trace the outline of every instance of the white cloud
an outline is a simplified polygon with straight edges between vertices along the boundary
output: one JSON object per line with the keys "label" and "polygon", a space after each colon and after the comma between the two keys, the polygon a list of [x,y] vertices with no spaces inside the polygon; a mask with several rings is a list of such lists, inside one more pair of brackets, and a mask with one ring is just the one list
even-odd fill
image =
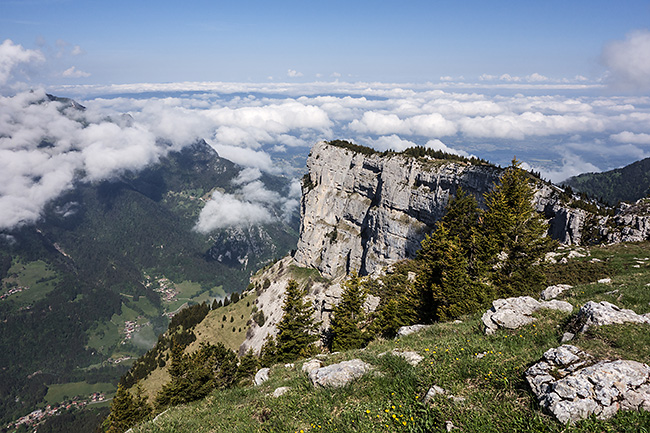
{"label": "white cloud", "polygon": [[[528,78],[483,76],[498,83],[466,90],[454,90],[449,83],[414,85],[333,82],[301,83],[182,83],[62,87],[53,93],[60,95],[130,92],[188,92],[184,96],[126,97],[81,100],[88,110],[80,114],[68,109],[69,118],[60,113],[61,105],[56,103],[34,104],[46,97],[43,91],[21,93],[11,98],[0,98],[0,164],[5,164],[0,170],[0,221],[32,221],[38,217],[44,203],[79,180],[95,180],[109,178],[154,162],[171,149],[175,150],[204,137],[220,155],[245,167],[233,183],[237,190],[233,197],[239,201],[264,208],[276,221],[284,217],[285,210],[295,212],[298,197],[287,197],[269,190],[260,182],[263,173],[297,175],[286,161],[303,159],[312,144],[322,140],[343,138],[380,149],[399,150],[425,142],[431,148],[462,154],[444,143],[462,143],[463,150],[500,164],[507,163],[514,154],[523,161],[543,161],[546,176],[555,179],[574,174],[581,170],[621,166],[645,155],[650,139],[650,97],[594,95],[592,87],[583,92],[571,85],[571,97],[565,96],[548,82],[527,83]],[[522,92],[493,92],[491,86],[513,89],[522,88]],[[38,144],[45,138],[55,145],[38,148]]]}
{"label": "white cloud", "polygon": [[302,77],[303,75],[302,73],[292,69],[288,69],[287,73],[287,77],[288,76],[292,78]]}
{"label": "white cloud", "polygon": [[559,183],[573,176],[584,173],[591,172],[600,172],[601,170],[593,164],[585,161],[579,156],[570,152],[563,152],[561,166],[555,169],[541,168],[533,166],[533,169],[540,172],[543,178],[548,179],[555,183]]}
{"label": "white cloud", "polygon": [[615,88],[626,90],[638,90],[645,91],[650,90],[650,31],[646,30],[637,30],[628,34],[625,40],[611,42],[604,47],[601,57],[602,61],[609,70],[610,74],[608,78],[609,83]]}
{"label": "white cloud", "polygon": [[63,77],[70,78],[82,78],[91,76],[91,74],[77,69],[75,68],[77,67],[73,66],[64,71],[62,74]]}
{"label": "white cloud", "polygon": [[10,39],[6,39],[0,46],[0,85],[6,84],[9,80],[13,70],[21,64],[26,64],[36,62],[42,62],[46,59],[41,52],[24,48],[20,45],[16,45]]}
{"label": "white cloud", "polygon": [[542,82],[549,81],[549,78],[538,73],[533,73],[533,74],[526,76],[526,80],[530,82]]}
{"label": "white cloud", "polygon": [[282,199],[281,195],[274,191],[269,190],[265,187],[264,183],[259,180],[256,180],[241,187],[240,192],[246,200],[253,202],[272,204],[280,203]]}
{"label": "white cloud", "polygon": [[521,78],[516,76],[510,76],[512,75],[505,73],[507,74],[502,74],[499,78],[499,80],[503,81],[512,82],[517,82],[521,81]]}
{"label": "white cloud", "polygon": [[617,134],[612,134],[610,137],[612,140],[623,143],[650,145],[650,134],[644,133],[635,133],[627,131],[622,132]]}
{"label": "white cloud", "polygon": [[381,136],[374,140],[367,139],[364,144],[374,148],[380,151],[384,151],[391,150],[398,152],[404,151],[407,148],[416,146],[416,143],[412,142],[408,140],[405,140],[394,134],[387,136]]}
{"label": "white cloud", "polygon": [[260,204],[242,200],[233,195],[215,191],[200,213],[195,229],[201,233],[208,233],[218,229],[229,227],[240,227],[257,224],[262,224],[271,222],[274,218],[267,208]]}
{"label": "white cloud", "polygon": [[233,180],[233,184],[242,185],[234,194],[228,194],[216,191],[209,202],[205,205],[200,214],[195,229],[202,233],[208,233],[217,229],[271,223],[281,220],[288,222],[295,214],[298,208],[301,191],[300,182],[296,179],[292,180],[286,197],[275,191],[267,189],[263,182],[257,178],[262,175],[259,170],[249,168],[242,170],[237,178]]}
{"label": "white cloud", "polygon": [[258,168],[250,168],[250,167],[242,170],[235,179],[232,180],[232,183],[236,185],[240,185],[248,183],[256,180],[260,178],[262,174]]}
{"label": "white cloud", "polygon": [[469,158],[474,156],[462,150],[458,150],[451,148],[446,145],[441,141],[437,139],[429,140],[425,145],[426,148],[444,152],[446,153],[458,155]]}
{"label": "white cloud", "polygon": [[83,54],[84,54],[84,52],[82,48],[78,45],[75,45],[72,50],[71,53],[73,56],[77,56]]}
{"label": "white cloud", "polygon": [[351,122],[348,127],[355,132],[382,135],[392,134],[391,133],[432,137],[451,135],[456,134],[456,128],[454,124],[438,113],[424,114],[402,119],[393,113],[388,114],[372,111],[364,112],[360,121],[356,119]]}
{"label": "white cloud", "polygon": [[479,81],[494,81],[498,79],[498,76],[489,74],[482,74],[479,78],[478,77]]}
{"label": "white cloud", "polygon": [[218,152],[220,156],[238,164],[244,167],[256,168],[267,173],[276,174],[279,172],[272,159],[265,151],[258,151],[248,148],[223,145],[209,141],[207,142]]}
{"label": "white cloud", "polygon": [[298,199],[300,198],[302,194],[302,190],[301,183],[299,179],[292,179],[291,183],[290,184],[288,196],[290,198]]}
{"label": "white cloud", "polygon": [[83,167],[86,172],[86,179],[92,181],[105,180],[130,170],[137,170],[157,161],[160,156],[169,149],[157,145],[154,135],[139,124],[133,127],[121,128],[117,125],[112,123],[91,124],[79,132],[79,138],[85,147],[81,152],[84,159]]}
{"label": "white cloud", "polygon": [[494,116],[487,116],[461,119],[459,123],[461,132],[470,137],[475,137],[522,140],[528,137],[541,136],[547,136],[585,132],[603,132],[608,125],[607,119],[585,114],[577,115],[549,115],[539,112],[524,112],[520,114],[511,113]]}
{"label": "white cloud", "polygon": [[49,101],[43,90],[20,93],[12,97],[0,97],[0,229],[5,229],[32,222],[38,219],[45,205],[79,181],[96,181],[108,179],[130,170],[136,171],[155,161],[169,150],[168,146],[157,142],[154,135],[144,125],[136,124],[124,127],[104,120],[86,125],[86,120],[83,113],[69,110],[61,111],[62,103]]}

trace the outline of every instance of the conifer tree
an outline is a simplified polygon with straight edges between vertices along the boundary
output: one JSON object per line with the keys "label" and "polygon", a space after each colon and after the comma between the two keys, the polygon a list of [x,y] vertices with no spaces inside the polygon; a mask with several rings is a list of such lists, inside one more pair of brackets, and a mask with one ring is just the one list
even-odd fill
{"label": "conifer tree", "polygon": [[125,387],[119,383],[116,395],[112,400],[111,411],[102,426],[105,433],[120,433],[124,432],[138,423],[148,418],[152,412],[152,408],[148,403],[146,397],[142,395],[142,390],[138,385],[136,388],[136,394],[134,395]]}
{"label": "conifer tree", "polygon": [[262,347],[260,351],[260,362],[263,367],[270,367],[274,364],[278,362],[278,353],[276,339],[274,335],[268,334],[266,338]]}
{"label": "conifer tree", "polygon": [[250,382],[250,378],[255,375],[260,365],[260,361],[258,357],[254,354],[252,350],[249,350],[245,355],[240,358],[238,367],[237,368],[236,378],[236,382],[243,383]]}
{"label": "conifer tree", "polygon": [[479,251],[481,235],[479,224],[482,214],[475,197],[466,193],[460,186],[456,194],[450,201],[447,206],[446,212],[441,221],[448,230],[448,235],[451,239],[455,238],[457,244],[461,249],[463,254],[467,261],[467,269],[470,277],[476,280],[481,280],[484,273],[484,268]]}
{"label": "conifer tree", "polygon": [[266,365],[271,359],[275,362],[287,362],[309,354],[309,346],[319,338],[316,332],[317,327],[312,317],[313,309],[304,299],[307,290],[301,290],[295,280],[290,280],[286,289],[283,307],[283,315],[277,326],[278,333],[276,338],[268,338],[262,351],[262,359]]}
{"label": "conifer tree", "polygon": [[420,298],[420,315],[423,321],[446,320],[477,311],[487,298],[486,287],[482,284],[471,279],[468,270],[468,264],[457,237],[452,237],[445,224],[441,222],[434,233],[422,242],[422,248],[418,257],[421,263],[421,268],[415,283],[416,290]]}
{"label": "conifer tree", "polygon": [[470,248],[475,241],[477,228],[481,213],[475,197],[465,192],[463,188],[459,187],[455,195],[449,202],[447,206],[445,215],[443,216],[442,221],[447,228],[451,237],[456,237],[463,249]]}
{"label": "conifer tree", "polygon": [[546,222],[534,209],[532,203],[533,191],[529,184],[527,175],[514,158],[511,166],[506,169],[498,184],[485,196],[487,209],[484,215],[482,227],[484,235],[481,252],[491,274],[490,278],[497,289],[499,296],[511,296],[539,290],[544,283],[544,276],[539,266],[534,265],[549,251],[554,247],[555,241],[546,236],[547,228]]}
{"label": "conifer tree", "polygon": [[366,295],[363,285],[363,281],[354,273],[345,283],[340,302],[334,307],[331,324],[331,332],[330,349],[333,351],[341,351],[359,348],[363,347],[368,340],[367,336],[360,328],[360,324],[364,317],[362,308]]}
{"label": "conifer tree", "polygon": [[191,354],[184,354],[175,347],[172,348],[172,361],[169,370],[171,381],[163,387],[156,397],[156,404],[160,407],[172,406],[200,399],[204,397],[215,388],[226,388],[232,385],[235,379],[237,370],[237,356],[220,342],[215,345],[203,343],[197,351]]}

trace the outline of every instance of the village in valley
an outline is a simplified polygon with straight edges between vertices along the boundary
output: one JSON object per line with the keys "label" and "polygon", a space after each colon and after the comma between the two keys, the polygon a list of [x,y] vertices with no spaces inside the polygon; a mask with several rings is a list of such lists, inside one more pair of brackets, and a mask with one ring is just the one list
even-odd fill
{"label": "village in valley", "polygon": [[58,415],[66,411],[85,408],[88,404],[95,404],[107,401],[105,394],[96,392],[85,398],[80,398],[76,397],[69,401],[56,405],[48,405],[44,408],[35,410],[28,414],[11,423],[6,426],[7,429],[16,429],[21,426],[25,426],[32,428],[36,426],[50,417]]}

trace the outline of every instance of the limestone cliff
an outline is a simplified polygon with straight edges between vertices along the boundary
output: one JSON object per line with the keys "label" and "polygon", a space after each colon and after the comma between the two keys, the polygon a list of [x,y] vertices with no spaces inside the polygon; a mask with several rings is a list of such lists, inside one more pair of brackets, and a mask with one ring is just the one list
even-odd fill
{"label": "limestone cliff", "polygon": [[459,186],[482,201],[482,195],[497,181],[501,170],[490,165],[476,165],[421,158],[412,158],[400,155],[363,154],[322,142],[314,146],[307,161],[308,173],[303,182],[303,193],[301,203],[301,234],[294,258],[302,266],[315,268],[330,279],[356,270],[361,274],[369,274],[402,258],[414,256],[424,236],[443,215],[450,196],[454,195]]}
{"label": "limestone cliff", "polygon": [[[354,271],[364,274],[371,274],[401,259],[414,257],[425,235],[444,214],[447,203],[460,187],[472,194],[483,204],[483,194],[490,190],[502,172],[500,168],[485,164],[475,164],[465,161],[450,161],[423,157],[415,158],[400,154],[361,153],[350,149],[321,142],[313,147],[307,162],[308,173],[303,180],[303,192],[301,204],[301,233],[294,258],[299,266],[316,268],[327,278],[336,278]],[[534,205],[550,222],[549,235],[565,244],[582,244],[596,241],[603,242],[633,241],[646,239],[650,233],[650,217],[634,212],[619,212],[615,217],[601,216],[568,204],[575,199],[563,197],[561,188],[538,181]]]}

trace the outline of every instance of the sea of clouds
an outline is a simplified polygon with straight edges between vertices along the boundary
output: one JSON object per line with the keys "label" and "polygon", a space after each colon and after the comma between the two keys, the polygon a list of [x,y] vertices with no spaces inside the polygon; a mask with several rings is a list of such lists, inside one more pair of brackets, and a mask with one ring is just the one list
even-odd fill
{"label": "sea of clouds", "polygon": [[[514,156],[556,183],[578,173],[607,170],[650,156],[650,36],[650,32],[632,32],[625,41],[614,42],[603,49],[603,61],[609,72],[600,81],[590,82],[583,77],[553,81],[536,73],[526,77],[484,75],[474,84],[445,78],[436,84],[409,84],[323,82],[311,83],[239,83],[195,82],[189,83],[65,86],[46,89],[57,96],[71,97],[87,107],[83,112],[47,98],[45,89],[12,81],[12,75],[45,61],[42,54],[5,40],[0,47],[0,133],[0,231],[37,221],[47,203],[80,182],[95,182],[114,178],[150,165],[169,153],[204,138],[220,155],[246,168],[234,182],[235,194],[215,192],[197,221],[197,230],[204,232],[231,226],[263,223],[289,217],[297,208],[300,187],[296,179],[284,194],[268,190],[261,180],[262,173],[298,177],[303,168],[298,166],[314,143],[322,140],[345,139],[381,150],[402,150],[415,144],[462,155],[474,155],[505,166]],[[281,216],[272,209],[283,208]]]}

